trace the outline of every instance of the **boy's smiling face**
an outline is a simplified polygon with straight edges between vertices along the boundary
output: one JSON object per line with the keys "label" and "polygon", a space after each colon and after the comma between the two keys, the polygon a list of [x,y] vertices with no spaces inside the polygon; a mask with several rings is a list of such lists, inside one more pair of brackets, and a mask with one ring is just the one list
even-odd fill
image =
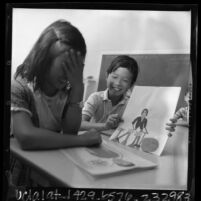
{"label": "boy's smiling face", "polygon": [[109,74],[107,78],[107,87],[109,90],[109,96],[112,97],[116,97],[121,96],[126,93],[127,90],[131,87],[132,75],[128,69],[127,68],[119,67],[114,71]]}

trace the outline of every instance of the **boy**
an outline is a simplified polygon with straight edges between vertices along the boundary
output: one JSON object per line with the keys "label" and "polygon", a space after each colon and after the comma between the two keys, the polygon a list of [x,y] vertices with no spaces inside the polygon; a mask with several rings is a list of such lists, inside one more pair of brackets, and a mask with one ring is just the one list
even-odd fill
{"label": "boy", "polygon": [[121,120],[121,116],[122,116],[129,98],[131,89],[135,83],[138,75],[139,68],[136,60],[126,55],[122,55],[116,57],[111,63],[107,70],[107,90],[103,91],[96,92],[90,95],[88,99],[85,103],[82,112],[82,117],[81,130],[88,130],[94,128],[100,131],[112,129],[116,128]]}

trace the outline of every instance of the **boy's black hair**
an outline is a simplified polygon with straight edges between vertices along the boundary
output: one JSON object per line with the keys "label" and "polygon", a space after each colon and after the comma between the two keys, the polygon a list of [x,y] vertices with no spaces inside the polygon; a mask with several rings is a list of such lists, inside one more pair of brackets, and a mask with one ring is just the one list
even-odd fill
{"label": "boy's black hair", "polygon": [[15,78],[20,76],[30,82],[34,83],[34,89],[41,89],[44,83],[45,77],[53,60],[55,57],[55,55],[50,54],[50,48],[58,41],[68,45],[74,49],[80,52],[82,56],[86,56],[86,46],[85,41],[80,31],[69,22],[65,20],[57,20],[51,24],[43,31],[30,52],[21,65],[17,69],[15,74]]}
{"label": "boy's black hair", "polygon": [[120,55],[113,59],[113,60],[107,70],[107,73],[108,75],[116,70],[120,67],[125,68],[129,70],[131,72],[132,76],[131,86],[133,86],[136,81],[138,75],[139,69],[137,61],[133,58],[126,55]]}

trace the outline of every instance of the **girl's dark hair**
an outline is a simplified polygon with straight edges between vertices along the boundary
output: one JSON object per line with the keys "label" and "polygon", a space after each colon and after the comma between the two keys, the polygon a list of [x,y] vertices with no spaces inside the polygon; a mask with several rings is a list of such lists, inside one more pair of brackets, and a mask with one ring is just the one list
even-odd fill
{"label": "girl's dark hair", "polygon": [[51,24],[43,31],[31,50],[27,57],[25,59],[23,63],[19,66],[18,67],[15,74],[15,79],[19,76],[23,77],[21,78],[26,78],[28,82],[33,82],[34,84],[34,89],[41,88],[43,84],[45,79],[44,79],[47,72],[48,71],[52,61],[53,61],[54,57],[50,52],[50,47],[58,41],[60,41],[60,42],[68,45],[74,49],[80,52],[82,56],[86,56],[86,46],[85,41],[80,31],[69,22],[65,20],[57,20]]}
{"label": "girl's dark hair", "polygon": [[113,72],[119,68],[120,67],[125,68],[129,70],[131,72],[132,76],[131,86],[133,86],[136,81],[138,75],[139,69],[137,62],[135,59],[130,57],[126,55],[119,55],[121,56],[117,56],[111,63],[107,70],[107,74],[109,74]]}
{"label": "girl's dark hair", "polygon": [[148,113],[148,109],[146,108],[142,110],[141,114],[145,112],[146,112],[147,115]]}

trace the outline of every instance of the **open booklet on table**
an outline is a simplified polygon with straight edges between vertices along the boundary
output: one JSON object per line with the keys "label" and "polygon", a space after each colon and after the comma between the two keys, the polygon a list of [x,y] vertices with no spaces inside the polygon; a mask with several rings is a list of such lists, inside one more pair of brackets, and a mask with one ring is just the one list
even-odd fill
{"label": "open booklet on table", "polygon": [[135,169],[142,169],[153,168],[157,166],[157,163],[146,159],[125,149],[122,147],[117,145],[111,141],[108,141],[103,139],[102,144],[98,147],[89,148],[83,147],[76,148],[62,149],[61,151],[65,156],[69,158],[79,167],[87,172],[91,175],[96,176],[110,174],[118,172],[127,171],[131,171]]}

